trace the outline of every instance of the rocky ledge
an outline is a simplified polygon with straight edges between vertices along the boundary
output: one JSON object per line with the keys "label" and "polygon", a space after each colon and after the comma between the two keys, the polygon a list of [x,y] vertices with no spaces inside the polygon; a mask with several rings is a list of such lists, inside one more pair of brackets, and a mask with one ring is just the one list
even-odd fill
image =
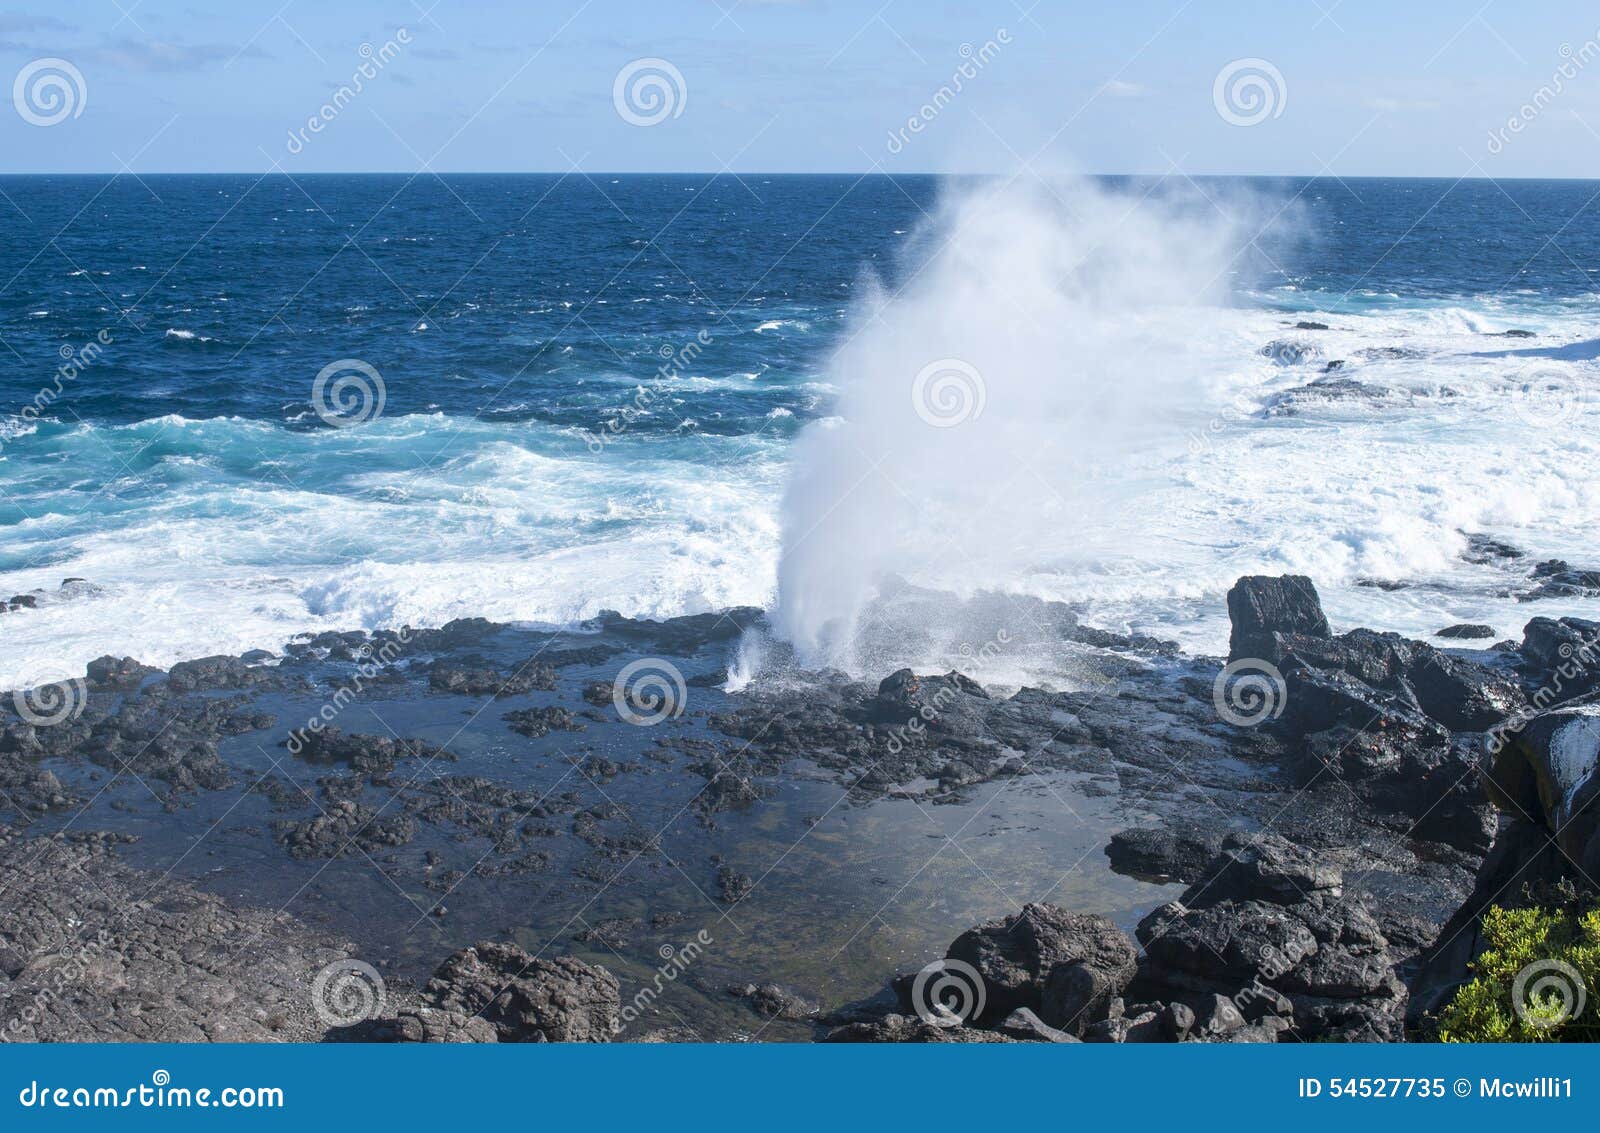
{"label": "rocky ledge", "polygon": [[[1190,883],[1179,898],[1148,913],[1131,939],[1108,920],[1040,903],[971,929],[920,972],[895,978],[881,994],[824,1015],[828,1041],[1270,1042],[1292,1040],[1398,1041],[1429,1030],[1430,1016],[1467,977],[1469,963],[1483,948],[1477,922],[1488,905],[1530,902],[1540,886],[1568,882],[1591,890],[1600,870],[1600,746],[1600,623],[1535,618],[1518,646],[1468,656],[1364,628],[1334,635],[1309,578],[1242,578],[1227,597],[1233,628],[1229,661],[1210,688],[1218,712],[1240,727],[1239,751],[1291,795],[1270,819],[1245,830],[1203,819],[1122,831],[1106,849],[1115,869]],[[1263,814],[1259,807],[1227,807],[1233,823]],[[1402,856],[1392,838],[1415,853],[1414,869],[1396,869]]]}
{"label": "rocky ledge", "polygon": [[[0,704],[0,885],[0,1007],[21,1038],[362,1039],[373,1041],[606,1041],[643,1010],[609,969],[551,946],[532,954],[511,941],[528,914],[503,912],[493,886],[512,885],[586,909],[637,861],[687,877],[702,900],[744,917],[763,880],[709,849],[722,824],[817,776],[843,787],[849,804],[967,805],[979,786],[1034,779],[1118,802],[1122,823],[1103,849],[1112,872],[1174,886],[1121,923],[1039,900],[959,934],[942,958],[845,1007],[819,986],[783,987],[751,961],[700,980],[758,1025],[836,1041],[1164,1041],[1397,1040],[1422,1032],[1482,947],[1477,923],[1486,907],[1526,899],[1527,886],[1599,876],[1600,622],[1534,617],[1517,643],[1450,649],[1362,628],[1335,634],[1309,578],[1248,577],[1227,595],[1233,633],[1227,660],[1183,657],[1166,643],[1086,628],[1066,608],[1036,602],[1018,616],[1079,652],[1078,688],[994,694],[969,673],[893,673],[876,682],[814,672],[720,694],[733,643],[763,622],[756,610],[646,623],[607,615],[580,634],[538,636],[470,619],[435,630],[320,635],[271,654],[196,659],[161,672],[130,658],[100,658],[70,687],[73,712],[17,693]],[[419,897],[417,923],[438,924],[481,889],[477,921],[409,971],[386,968],[387,999],[362,1001],[360,980],[337,982],[363,1009],[353,1020],[317,998],[355,948],[338,934],[202,890],[197,880],[138,872],[117,860],[126,834],[70,830],[85,804],[126,780],[148,794],[137,828],[160,837],[209,795],[256,816],[230,830],[249,858],[317,881],[329,863],[364,859]],[[374,689],[421,721],[492,714],[507,743],[557,764],[544,791],[438,729],[435,742],[308,724],[286,732],[275,716],[318,701],[336,706]],[[629,725],[652,704],[610,682],[627,657],[677,657],[711,707],[648,732]],[[635,934],[682,923],[681,910],[587,921],[561,937],[618,953]],[[664,852],[662,803],[694,829],[699,863]],[[750,1031],[643,1023],[628,1039],[725,1037]],[[1583,588],[1591,580],[1567,567],[1538,568],[1541,582]],[[294,778],[309,768],[315,795]]]}

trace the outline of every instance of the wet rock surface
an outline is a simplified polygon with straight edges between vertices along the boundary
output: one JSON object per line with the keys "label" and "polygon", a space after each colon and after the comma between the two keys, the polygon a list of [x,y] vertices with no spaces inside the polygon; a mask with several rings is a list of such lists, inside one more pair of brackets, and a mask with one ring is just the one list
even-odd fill
{"label": "wet rock surface", "polygon": [[[1230,592],[1231,661],[1259,664],[1265,712],[1230,698],[1219,661],[1181,656],[1167,642],[1084,627],[1069,610],[1040,602],[1024,612],[1076,658],[1076,688],[996,690],[973,672],[805,673],[722,692],[742,635],[763,630],[755,610],[646,623],[605,614],[579,632],[546,635],[469,618],[438,629],[313,635],[272,654],[196,659],[162,672],[129,658],[102,658],[58,691],[68,709],[47,724],[17,704],[51,709],[50,689],[0,699],[0,806],[8,855],[50,845],[92,858],[107,886],[148,887],[266,945],[203,961],[214,989],[117,1022],[171,978],[160,958],[128,951],[115,990],[91,980],[75,1010],[32,1023],[40,1037],[324,1038],[304,996],[308,970],[353,948],[342,930],[359,929],[390,983],[386,1012],[330,1037],[401,1041],[606,1041],[700,1037],[829,1038],[838,1041],[1248,1041],[1401,1037],[1412,987],[1442,987],[1447,935],[1471,940],[1472,901],[1490,877],[1538,858],[1557,877],[1562,857],[1600,869],[1589,804],[1596,790],[1582,734],[1600,624],[1536,617],[1512,650],[1456,651],[1360,628],[1335,635],[1309,579],[1252,577]],[[994,803],[1039,798],[1059,817],[1015,834],[1019,848],[1088,809],[1108,823],[1083,859],[1127,887],[1111,917],[1050,896],[949,926],[946,960],[978,972],[987,999],[979,1014],[957,1021],[914,1002],[915,971],[851,1007],[810,969],[780,961],[850,945],[814,934],[808,882],[841,874],[870,895],[859,914],[897,915],[895,886],[869,863],[838,867],[867,822],[939,823],[942,814],[990,815],[993,837],[1011,837]],[[5,897],[6,992],[25,990],[47,928],[97,897],[82,884],[38,877],[39,898]],[[141,932],[206,958],[217,940],[150,907]],[[685,929],[706,933],[707,975],[679,980]],[[379,926],[343,904],[364,877],[391,910]],[[740,853],[763,822],[794,823],[764,859]],[[782,887],[768,875],[793,855],[818,854]],[[652,663],[664,682],[631,688],[631,663]],[[1516,550],[1469,540],[1469,552],[1499,563]],[[913,881],[942,842],[934,839],[903,871]],[[521,921],[544,907],[561,910],[535,935]],[[1030,876],[1060,878],[1064,863],[1044,857]],[[1484,772],[1502,809],[1522,813],[1497,827]],[[226,994],[236,998],[208,1025],[201,1009]],[[1515,722],[1491,769],[1483,754]],[[765,952],[737,948],[751,925]],[[685,1017],[671,994],[699,996]]]}
{"label": "wet rock surface", "polygon": [[1495,638],[1496,634],[1494,627],[1484,624],[1455,624],[1436,631],[1435,636],[1440,638],[1462,640],[1485,640]]}
{"label": "wet rock surface", "polygon": [[1535,566],[1530,577],[1534,585],[1530,590],[1520,596],[1523,601],[1560,598],[1589,597],[1600,595],[1600,570],[1574,568],[1564,560],[1551,559],[1540,563]]}
{"label": "wet rock surface", "polygon": [[6,1041],[317,1041],[328,1026],[314,1011],[310,988],[319,969],[351,951],[349,943],[311,930],[286,914],[236,906],[187,884],[129,869],[115,858],[119,838],[88,834],[28,839],[12,827],[0,827],[0,899],[6,914],[0,921],[0,1023]]}

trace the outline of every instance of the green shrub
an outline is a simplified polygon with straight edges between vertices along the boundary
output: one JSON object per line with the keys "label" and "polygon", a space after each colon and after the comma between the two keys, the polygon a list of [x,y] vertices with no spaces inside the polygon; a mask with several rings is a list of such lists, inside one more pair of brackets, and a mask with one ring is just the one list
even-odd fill
{"label": "green shrub", "polygon": [[[1600,908],[1585,902],[1515,908],[1490,907],[1483,917],[1483,933],[1488,945],[1471,966],[1475,977],[1462,986],[1438,1018],[1438,1039],[1445,1042],[1549,1042],[1600,1041],[1600,988]],[[1520,1016],[1514,1002],[1518,976],[1532,965],[1540,965],[1523,978],[1523,1009]],[[1571,1005],[1589,999],[1576,1018],[1564,1018]],[[1539,989],[1542,975],[1553,981],[1541,995]],[[1581,982],[1581,991],[1574,987],[1570,976],[1575,970]],[[1564,985],[1564,995],[1558,995],[1554,984]],[[1567,966],[1558,970],[1552,962]]]}

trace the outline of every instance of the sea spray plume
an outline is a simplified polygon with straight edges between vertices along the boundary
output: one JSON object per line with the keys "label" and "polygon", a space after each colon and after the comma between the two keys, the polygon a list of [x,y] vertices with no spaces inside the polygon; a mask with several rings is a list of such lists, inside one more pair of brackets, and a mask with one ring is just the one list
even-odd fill
{"label": "sea spray plume", "polygon": [[785,500],[775,626],[807,666],[831,665],[856,672],[931,659],[958,634],[985,636],[969,618],[920,606],[909,622],[889,591],[908,582],[967,599],[979,590],[1022,590],[1026,579],[1064,567],[1105,562],[1126,551],[1117,503],[1139,489],[1140,461],[1155,452],[1183,451],[1185,423],[1200,412],[1200,396],[1185,365],[1186,347],[1204,330],[1206,305],[1224,301],[1235,276],[1254,267],[1246,252],[1261,212],[1246,200],[1218,208],[1211,197],[1134,184],[1117,191],[1086,180],[949,187],[894,285],[871,280],[827,375],[840,392],[835,416],[814,424],[798,439]]}

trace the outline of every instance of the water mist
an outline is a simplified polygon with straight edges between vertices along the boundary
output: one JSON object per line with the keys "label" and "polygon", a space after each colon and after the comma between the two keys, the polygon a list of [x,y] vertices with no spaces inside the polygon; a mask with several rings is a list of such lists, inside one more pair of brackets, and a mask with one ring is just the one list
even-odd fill
{"label": "water mist", "polygon": [[1222,302],[1249,258],[1241,254],[1255,229],[1227,219],[1250,213],[1248,202],[1231,201],[1225,211],[1197,193],[1177,197],[1134,185],[1119,192],[1076,179],[1051,185],[986,183],[947,188],[935,213],[914,237],[897,280],[869,280],[827,376],[838,391],[837,416],[812,424],[798,440],[782,512],[783,544],[774,624],[804,665],[880,674],[896,664],[927,665],[955,654],[971,657],[1048,629],[1040,602],[1021,607],[1006,597],[1052,591],[1034,582],[1115,568],[1142,537],[1122,519],[1151,454],[1180,452],[1204,405],[1186,356],[1207,307]]}

